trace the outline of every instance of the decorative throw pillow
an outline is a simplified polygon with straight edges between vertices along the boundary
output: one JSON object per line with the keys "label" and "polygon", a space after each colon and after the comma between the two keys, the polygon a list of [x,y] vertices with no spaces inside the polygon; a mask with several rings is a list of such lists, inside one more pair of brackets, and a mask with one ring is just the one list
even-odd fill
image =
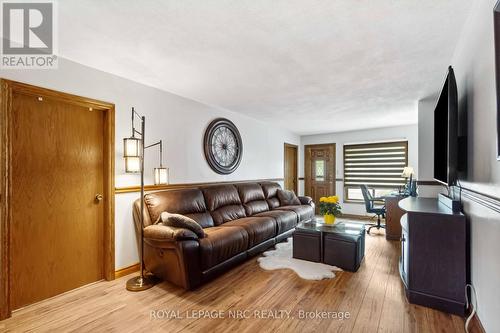
{"label": "decorative throw pillow", "polygon": [[200,238],[206,237],[202,227],[194,220],[186,216],[179,214],[174,214],[166,212],[162,212],[157,222],[158,223],[162,223],[167,226],[175,227],[180,228],[184,228],[192,231]]}
{"label": "decorative throw pillow", "polygon": [[300,201],[293,191],[285,190],[281,190],[281,189],[277,191],[277,195],[281,205],[282,206],[301,205]]}

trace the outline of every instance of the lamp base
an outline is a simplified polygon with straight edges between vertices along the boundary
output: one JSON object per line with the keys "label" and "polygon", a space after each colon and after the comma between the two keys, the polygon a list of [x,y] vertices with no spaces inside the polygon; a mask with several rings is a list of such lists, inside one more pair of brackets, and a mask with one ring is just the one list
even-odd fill
{"label": "lamp base", "polygon": [[142,277],[138,276],[134,277],[128,280],[126,284],[126,289],[130,291],[141,291],[146,290],[152,287],[156,284],[157,280],[156,279],[153,275],[146,275]]}

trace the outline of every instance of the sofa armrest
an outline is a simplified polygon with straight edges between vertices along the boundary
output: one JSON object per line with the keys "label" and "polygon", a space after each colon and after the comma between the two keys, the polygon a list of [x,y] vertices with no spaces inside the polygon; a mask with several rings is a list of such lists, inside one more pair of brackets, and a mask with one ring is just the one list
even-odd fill
{"label": "sofa armrest", "polygon": [[144,228],[144,261],[145,269],[162,279],[170,282],[185,289],[192,289],[200,285],[202,276],[201,270],[199,244],[197,235],[190,230],[161,225],[152,225]]}
{"label": "sofa armrest", "polygon": [[169,226],[161,225],[151,225],[144,228],[144,237],[148,239],[160,241],[168,241],[191,240],[197,240],[198,236],[192,231],[188,229],[182,228],[178,228]]}
{"label": "sofa armrest", "polygon": [[302,205],[309,205],[314,208],[315,208],[315,204],[312,198],[308,196],[298,196],[298,198]]}

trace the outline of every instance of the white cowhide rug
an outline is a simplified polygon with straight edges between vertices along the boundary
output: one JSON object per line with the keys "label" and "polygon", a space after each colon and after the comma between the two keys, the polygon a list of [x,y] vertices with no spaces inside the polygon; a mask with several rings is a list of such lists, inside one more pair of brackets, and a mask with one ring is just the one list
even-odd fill
{"label": "white cowhide rug", "polygon": [[275,249],[264,252],[262,257],[258,258],[258,260],[260,267],[266,270],[287,269],[292,269],[300,278],[308,280],[315,280],[330,279],[335,277],[334,271],[341,271],[341,269],[337,267],[328,265],[322,263],[318,263],[292,258],[293,247],[292,238],[289,238],[287,242],[278,243]]}

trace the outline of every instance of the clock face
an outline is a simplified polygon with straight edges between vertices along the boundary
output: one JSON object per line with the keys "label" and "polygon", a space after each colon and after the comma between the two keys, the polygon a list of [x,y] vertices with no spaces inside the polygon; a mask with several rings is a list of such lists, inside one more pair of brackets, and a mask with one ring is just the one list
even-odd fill
{"label": "clock face", "polygon": [[219,118],[210,123],[205,133],[205,156],[208,163],[214,171],[220,174],[230,174],[237,168],[241,160],[242,152],[242,144],[241,137],[237,128],[231,121],[223,118]]}

